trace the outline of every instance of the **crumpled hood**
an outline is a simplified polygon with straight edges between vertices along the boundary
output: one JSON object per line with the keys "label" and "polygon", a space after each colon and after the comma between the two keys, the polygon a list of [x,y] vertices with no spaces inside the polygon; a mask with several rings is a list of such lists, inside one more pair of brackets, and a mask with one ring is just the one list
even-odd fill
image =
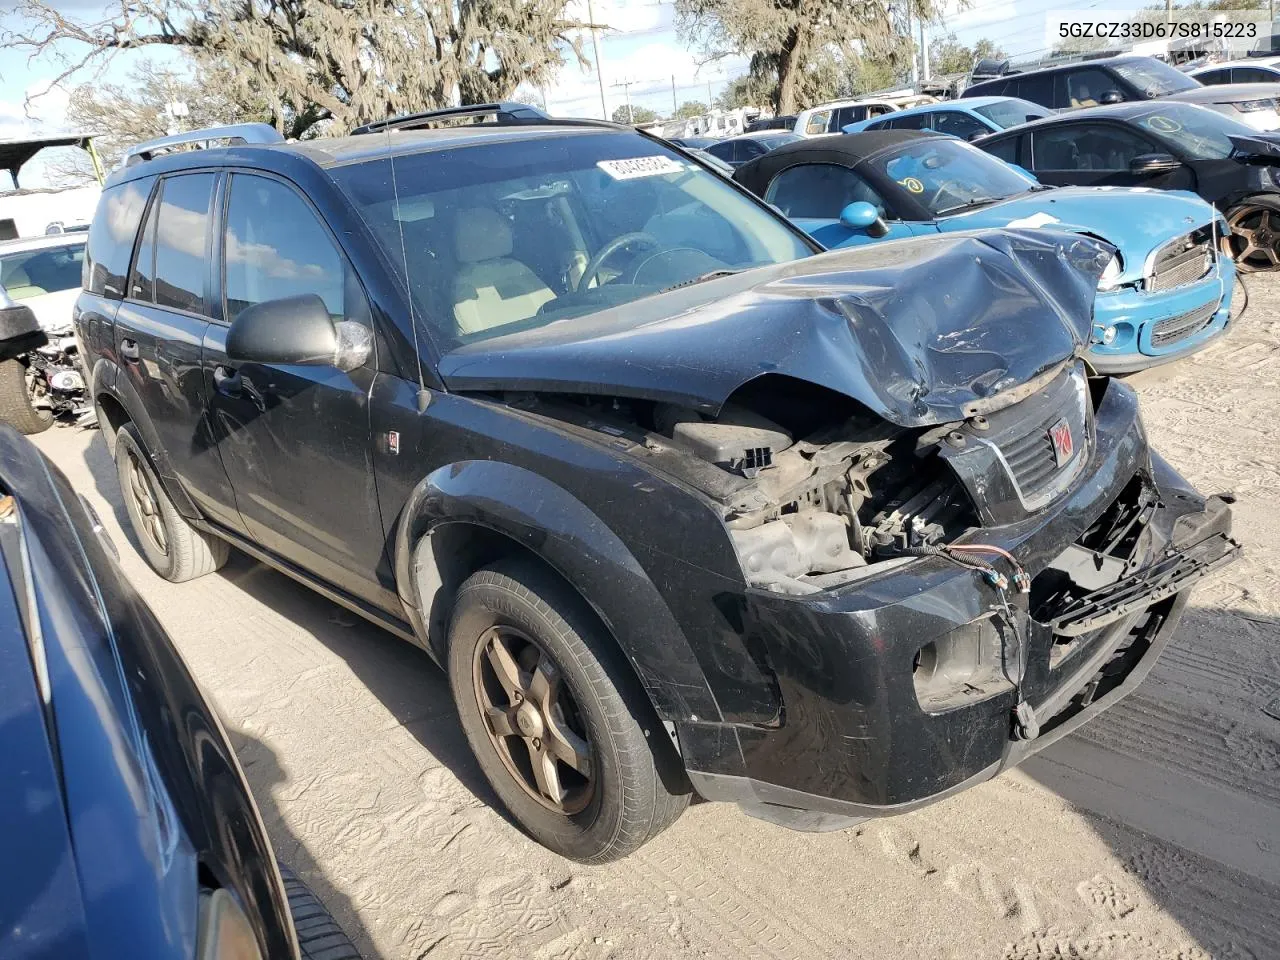
{"label": "crumpled hood", "polygon": [[908,240],[834,252],[686,287],[619,307],[459,347],[443,357],[438,367],[450,391],[502,390],[600,394],[671,402],[715,413],[741,385],[763,374],[779,374],[814,383],[851,396],[875,413],[900,426],[921,426],[964,419],[976,407],[1001,406],[990,399],[1083,352],[1088,341],[1096,282],[1113,251],[1104,243],[1056,231],[1014,230]]}
{"label": "crumpled hood", "polygon": [[1216,215],[1209,203],[1189,192],[1117,187],[1082,187],[1076,186],[1026,194],[1004,202],[940,220],[939,227],[944,231],[1007,227],[1028,228],[1051,227],[1100,237],[1119,249],[1125,265],[1124,279],[1141,276],[1144,262],[1148,254],[1173,239],[1210,223]]}

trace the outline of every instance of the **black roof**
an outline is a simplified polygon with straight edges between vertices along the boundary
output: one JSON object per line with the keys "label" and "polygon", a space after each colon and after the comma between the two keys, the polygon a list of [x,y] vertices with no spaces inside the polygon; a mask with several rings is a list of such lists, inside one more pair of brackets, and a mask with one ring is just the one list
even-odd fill
{"label": "black roof", "polygon": [[[993,87],[995,84],[1024,77],[1057,72],[1074,68],[1104,66],[1137,61],[1147,61],[1154,58],[1132,54],[1122,54],[1111,56],[1083,59],[1074,59],[1063,63],[1047,65],[1025,70],[1014,67],[1004,74],[977,82],[967,87],[962,96],[983,95],[982,88]],[[971,94],[975,89],[978,94]]]}
{"label": "black roof", "polygon": [[0,170],[17,171],[38,152],[46,147],[69,146],[86,147],[91,137],[90,135],[70,135],[0,140]]}
{"label": "black roof", "polygon": [[742,165],[735,174],[734,179],[758,195],[775,175],[787,167],[799,163],[831,163],[852,167],[887,150],[912,141],[937,138],[945,136],[931,131],[890,129],[809,138],[781,146]]}

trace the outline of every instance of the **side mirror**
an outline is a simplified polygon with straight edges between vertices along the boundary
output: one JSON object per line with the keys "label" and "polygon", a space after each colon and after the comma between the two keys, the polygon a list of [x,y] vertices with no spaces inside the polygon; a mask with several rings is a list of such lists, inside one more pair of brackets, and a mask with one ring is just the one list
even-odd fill
{"label": "side mirror", "polygon": [[1148,177],[1170,172],[1179,169],[1183,164],[1171,155],[1164,153],[1151,153],[1137,156],[1132,159],[1129,165],[1129,170],[1132,175],[1143,177]]}
{"label": "side mirror", "polygon": [[1125,99],[1122,93],[1117,90],[1113,89],[1104,93],[1100,99],[1100,104],[1105,105],[1109,105],[1124,102]]}
{"label": "side mirror", "polygon": [[990,134],[993,131],[982,129],[971,132],[965,139],[969,142],[973,142]]}
{"label": "side mirror", "polygon": [[871,203],[864,201],[858,201],[849,204],[841,210],[839,220],[842,225],[851,230],[858,231],[865,231],[871,236],[877,238],[888,234],[888,226],[880,216],[877,210]]}
{"label": "side mirror", "polygon": [[348,372],[368,360],[373,334],[361,324],[348,321],[334,322],[322,299],[313,293],[261,302],[242,310],[228,330],[225,347],[228,358],[235,361],[272,364],[331,365]]}

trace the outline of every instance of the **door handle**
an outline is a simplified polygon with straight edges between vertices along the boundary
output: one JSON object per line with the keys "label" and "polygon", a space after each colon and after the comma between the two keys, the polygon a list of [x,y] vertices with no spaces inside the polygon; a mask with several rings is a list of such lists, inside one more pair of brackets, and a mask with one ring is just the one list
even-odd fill
{"label": "door handle", "polygon": [[235,398],[241,396],[243,382],[239,373],[221,365],[216,365],[213,372],[213,380],[215,388],[222,395]]}
{"label": "door handle", "polygon": [[120,343],[120,354],[123,359],[127,361],[138,361],[139,357],[138,342],[128,338],[123,338]]}

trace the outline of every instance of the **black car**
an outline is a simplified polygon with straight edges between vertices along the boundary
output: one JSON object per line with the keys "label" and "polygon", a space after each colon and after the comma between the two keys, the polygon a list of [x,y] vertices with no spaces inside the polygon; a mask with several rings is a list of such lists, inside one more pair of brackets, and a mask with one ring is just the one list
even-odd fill
{"label": "black car", "polygon": [[1132,390],[1084,368],[1094,292],[1112,250],[1094,239],[1042,231],[957,234],[828,255],[767,205],[654,136],[605,122],[528,120],[523,107],[493,104],[395,119],[343,138],[287,143],[262,125],[188,135],[235,145],[163,156],[150,144],[107,183],[89,240],[89,267],[76,315],[105,435],[117,461],[130,518],[149,563],[172,581],[216,570],[231,543],[421,647],[447,669],[463,729],[495,792],[528,833],[562,855],[594,863],[632,852],[679,817],[693,792],[796,827],[822,827],[905,811],[988,778],[1069,731],[1134,687],[1167,641],[1196,579],[1235,556],[1224,501],[1199,497],[1148,445]]}
{"label": "black car", "polygon": [[13,958],[189,960],[199,958],[358,960],[358,954],[310,893],[293,875],[282,878],[252,795],[219,719],[160,625],[115,564],[115,550],[98,520],[60,472],[12,428],[0,424],[0,765],[1,861],[8,866],[0,880],[0,957]]}
{"label": "black car", "polygon": [[1139,186],[1194,191],[1226,214],[1238,267],[1246,270],[1269,269],[1280,265],[1280,135],[1260,133],[1220,113],[1190,104],[1159,101],[1116,105],[1073,112],[1029,123],[974,141],[978,147],[1031,172],[1043,183],[1057,185]]}
{"label": "black car", "polygon": [[798,115],[780,115],[775,117],[762,118],[752,121],[745,127],[744,132],[748,134],[772,130],[778,130],[793,131]]}
{"label": "black car", "polygon": [[766,130],[755,133],[744,134],[720,140],[704,148],[706,152],[727,163],[735,168],[780,146],[802,139],[800,135],[788,130]]}
{"label": "black car", "polygon": [[1010,72],[1000,77],[972,84],[964,90],[962,97],[991,96],[1010,96],[1030,101],[1051,109],[1068,109],[1137,100],[1147,100],[1199,88],[1200,84],[1192,78],[1163,62],[1150,57],[1125,55],[1071,62],[1022,72]]}

